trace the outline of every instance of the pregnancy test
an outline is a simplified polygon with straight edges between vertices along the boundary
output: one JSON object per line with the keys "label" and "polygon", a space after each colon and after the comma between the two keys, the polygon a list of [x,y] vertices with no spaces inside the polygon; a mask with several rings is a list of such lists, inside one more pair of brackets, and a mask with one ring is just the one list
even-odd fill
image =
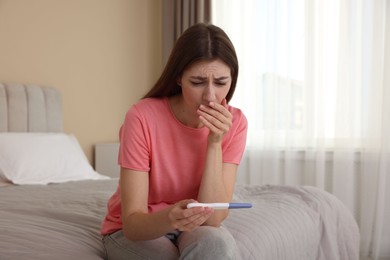
{"label": "pregnancy test", "polygon": [[247,208],[251,208],[253,204],[249,203],[189,203],[187,206],[187,208],[200,207],[207,207],[212,208],[217,210],[220,209],[234,209]]}

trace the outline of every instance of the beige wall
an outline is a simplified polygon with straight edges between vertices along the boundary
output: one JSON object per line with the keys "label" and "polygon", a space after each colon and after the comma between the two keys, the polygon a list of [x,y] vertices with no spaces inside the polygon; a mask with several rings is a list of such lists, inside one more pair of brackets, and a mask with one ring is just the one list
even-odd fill
{"label": "beige wall", "polygon": [[161,0],[9,0],[0,0],[0,82],[13,83],[42,84],[59,88],[63,95],[65,133],[74,133],[80,142],[89,160],[93,163],[93,147],[96,142],[113,142],[118,140],[118,131],[128,107],[143,95],[156,79],[161,70]]}

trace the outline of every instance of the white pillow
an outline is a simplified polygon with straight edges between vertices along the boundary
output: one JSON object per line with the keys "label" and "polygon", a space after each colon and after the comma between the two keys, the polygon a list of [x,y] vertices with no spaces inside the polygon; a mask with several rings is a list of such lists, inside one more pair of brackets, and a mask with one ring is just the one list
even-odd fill
{"label": "white pillow", "polygon": [[15,184],[38,184],[61,183],[71,181],[94,179],[109,179],[109,177],[101,175],[95,171],[89,163],[76,138],[72,135],[61,133],[0,133],[0,179],[5,179]]}

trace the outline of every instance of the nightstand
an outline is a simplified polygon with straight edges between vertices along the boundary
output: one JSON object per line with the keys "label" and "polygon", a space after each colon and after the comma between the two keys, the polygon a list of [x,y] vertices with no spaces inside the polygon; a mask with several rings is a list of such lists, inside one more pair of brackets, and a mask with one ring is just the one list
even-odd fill
{"label": "nightstand", "polygon": [[120,168],[118,164],[118,159],[119,143],[99,143],[95,145],[95,170],[99,173],[107,176],[114,177],[119,177],[120,173]]}

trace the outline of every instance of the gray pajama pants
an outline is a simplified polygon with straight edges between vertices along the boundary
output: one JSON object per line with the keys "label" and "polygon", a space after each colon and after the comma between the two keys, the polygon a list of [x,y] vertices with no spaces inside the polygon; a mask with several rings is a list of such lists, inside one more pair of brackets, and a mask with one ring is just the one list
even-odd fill
{"label": "gray pajama pants", "polygon": [[152,260],[156,259],[161,260],[175,260],[180,259],[193,260],[227,260],[232,259],[236,260],[240,259],[238,249],[235,240],[227,229],[223,227],[216,228],[214,227],[202,226],[190,232],[182,232],[175,238],[164,236],[157,239],[145,241],[131,241],[126,238],[121,230],[109,235],[107,235],[102,239],[105,247],[108,260],[135,260],[148,259]]}

